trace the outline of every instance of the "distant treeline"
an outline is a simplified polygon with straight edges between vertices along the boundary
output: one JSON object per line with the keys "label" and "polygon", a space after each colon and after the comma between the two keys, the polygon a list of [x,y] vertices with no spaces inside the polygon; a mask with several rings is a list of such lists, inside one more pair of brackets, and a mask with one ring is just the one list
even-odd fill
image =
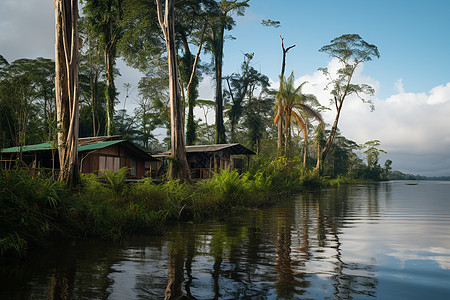
{"label": "distant treeline", "polygon": [[450,181],[450,176],[437,176],[429,177],[420,175],[406,174],[399,171],[393,171],[389,173],[388,178],[390,180],[426,180],[445,181]]}

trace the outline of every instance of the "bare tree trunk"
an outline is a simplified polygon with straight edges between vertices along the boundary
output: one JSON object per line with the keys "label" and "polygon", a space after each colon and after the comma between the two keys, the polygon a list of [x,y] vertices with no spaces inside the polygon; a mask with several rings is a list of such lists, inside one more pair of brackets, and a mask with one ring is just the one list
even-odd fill
{"label": "bare tree trunk", "polygon": [[292,113],[290,109],[286,109],[288,110],[285,110],[286,115],[284,125],[285,143],[285,156],[288,156],[290,153],[291,147],[290,149],[291,139],[291,113]]}
{"label": "bare tree trunk", "polygon": [[305,126],[307,127],[303,130],[304,132],[304,145],[303,162],[303,168],[306,168],[307,159],[308,145],[308,125]]}
{"label": "bare tree trunk", "polygon": [[226,143],[226,139],[224,123],[223,118],[223,106],[222,83],[222,75],[223,53],[223,48],[224,30],[223,25],[216,34],[213,29],[213,34],[216,35],[214,39],[214,43],[218,43],[215,46],[214,57],[215,69],[216,91],[215,99],[216,103],[216,133],[215,140],[216,144],[221,144]]}
{"label": "bare tree trunk", "polygon": [[114,134],[114,107],[117,94],[114,79],[114,70],[116,54],[116,47],[118,36],[117,20],[112,12],[117,11],[121,19],[121,1],[117,1],[115,5],[113,0],[106,0],[106,11],[112,15],[107,15],[106,20],[103,26],[104,46],[103,52],[104,52],[105,73],[106,81],[106,91],[105,95],[106,101],[106,116],[107,120],[106,127],[106,135],[110,136]]}
{"label": "bare tree trunk", "polygon": [[109,51],[105,48],[104,54],[105,60],[105,66],[106,88],[106,115],[107,119],[106,126],[106,135],[110,136],[113,135],[113,121],[114,107],[115,93],[115,89],[113,81],[113,63]]}
{"label": "bare tree trunk", "polygon": [[324,162],[327,155],[330,149],[333,142],[333,140],[337,130],[338,122],[340,114],[342,107],[343,101],[338,102],[340,103],[338,107],[337,106],[337,111],[335,119],[333,125],[331,129],[330,134],[324,147],[322,151],[322,163]]}
{"label": "bare tree trunk", "polygon": [[66,182],[72,187],[79,183],[80,178],[78,164],[78,142],[79,120],[79,97],[78,74],[78,33],[77,29],[78,9],[78,0],[54,0],[55,16],[55,88],[56,100],[57,120],[59,125],[58,138],[58,144],[60,167],[60,174],[59,179]]}
{"label": "bare tree trunk", "polygon": [[[283,131],[283,126],[284,128],[282,113],[283,108],[281,102],[278,106],[277,113],[279,117],[278,119],[277,126],[277,130],[278,134],[277,139],[277,155],[280,156],[281,154],[281,150],[283,145],[282,141]],[[281,85],[284,79],[284,78],[286,59],[286,55],[289,50],[296,46],[296,45],[289,46],[288,48],[284,48],[284,40],[280,34],[280,36],[283,54],[282,57],[282,65],[280,77],[280,83]]]}
{"label": "bare tree trunk", "polygon": [[186,158],[186,154],[181,106],[181,99],[178,82],[178,78],[177,61],[175,43],[174,16],[174,0],[166,0],[164,8],[164,17],[162,10],[161,0],[156,0],[158,15],[158,20],[165,37],[168,60],[169,74],[169,92],[171,111],[171,152],[173,161],[170,165],[168,176],[173,179],[191,180],[190,171]]}
{"label": "bare tree trunk", "polygon": [[97,92],[96,94],[97,88],[97,81],[98,75],[96,69],[94,72],[94,64],[92,56],[93,49],[92,48],[92,43],[89,39],[88,43],[89,47],[89,69],[90,91],[91,100],[92,112],[92,124],[93,128],[92,132],[94,137],[97,136],[96,115],[96,104],[97,106],[96,100]]}
{"label": "bare tree trunk", "polygon": [[[189,81],[187,85],[188,113],[187,124],[186,136],[188,145],[193,145],[196,139],[196,130],[195,126],[194,115],[195,97],[193,97],[193,92],[197,87],[193,85],[196,73],[198,63],[203,43],[204,36],[207,26],[207,22],[203,25],[200,38],[199,45],[192,67],[190,76]],[[186,49],[186,53],[190,53],[187,43],[185,47]]]}

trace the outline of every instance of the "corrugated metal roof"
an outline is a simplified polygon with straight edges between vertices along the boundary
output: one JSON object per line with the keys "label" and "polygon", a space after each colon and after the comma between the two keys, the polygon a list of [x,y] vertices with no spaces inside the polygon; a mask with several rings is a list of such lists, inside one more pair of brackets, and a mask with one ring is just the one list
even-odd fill
{"label": "corrugated metal roof", "polygon": [[231,144],[223,144],[201,145],[196,145],[186,146],[186,151],[187,153],[194,152],[213,152],[220,151],[226,149],[230,149],[233,154],[241,154],[254,155],[255,153],[251,150],[245,147],[238,143],[233,143]]}
{"label": "corrugated metal roof", "polygon": [[[196,145],[186,146],[186,152],[189,153],[211,152],[215,152],[220,151],[225,149],[229,149],[230,150],[232,154],[237,155],[243,154],[248,155],[255,155],[255,152],[245,147],[238,143],[233,143],[231,144],[223,144],[201,145]],[[165,152],[153,155],[155,157],[161,157],[168,156],[171,154],[170,150]]]}
{"label": "corrugated metal roof", "polygon": [[78,149],[79,152],[85,151],[89,151],[101,149],[115,144],[124,142],[126,140],[111,140],[113,141],[108,141],[93,143],[79,146]]}
{"label": "corrugated metal roof", "polygon": [[1,152],[4,153],[16,153],[21,151],[24,152],[40,151],[44,151],[51,150],[52,148],[52,144],[48,142],[46,143],[42,143],[33,145],[29,145],[20,147],[13,147],[1,149]]}
{"label": "corrugated metal roof", "polygon": [[[125,140],[111,140],[109,141],[95,142],[93,143],[81,145],[78,147],[78,151],[80,152],[97,150],[101,149],[120,143],[126,143],[130,147],[134,149],[135,153],[139,153],[140,156],[151,159],[155,159],[144,151],[130,142]],[[52,149],[52,144],[48,142],[34,145],[22,146],[22,152],[44,151],[48,151]],[[20,147],[12,147],[10,148],[6,148],[1,150],[2,153],[16,153],[20,152]]]}
{"label": "corrugated metal roof", "polygon": [[[83,145],[78,147],[78,151],[80,152],[84,151],[88,151],[100,149],[119,143],[124,142],[124,140],[114,140],[112,141],[100,142],[89,144]],[[51,150],[52,148],[52,144],[48,142],[47,143],[43,143],[39,144],[23,146],[22,148],[22,152],[43,151]],[[20,147],[9,147],[11,148],[6,148],[1,150],[2,153],[13,153],[20,152]]]}
{"label": "corrugated metal roof", "polygon": [[106,141],[119,140],[123,140],[121,136],[120,135],[117,135],[113,136],[105,136],[89,137],[79,138],[78,140],[79,146],[81,146],[87,144],[102,142]]}

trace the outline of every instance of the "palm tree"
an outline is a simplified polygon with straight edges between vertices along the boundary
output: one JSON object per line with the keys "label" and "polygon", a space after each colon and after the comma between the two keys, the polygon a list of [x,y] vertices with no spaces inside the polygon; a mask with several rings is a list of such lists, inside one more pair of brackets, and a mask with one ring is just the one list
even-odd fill
{"label": "palm tree", "polygon": [[[278,113],[275,118],[274,122],[277,123],[280,117],[284,117],[285,123],[285,128],[284,132],[285,138],[285,156],[289,152],[291,136],[291,123],[295,122],[304,135],[304,167],[306,164],[306,155],[308,143],[308,130],[309,118],[311,117],[323,124],[323,121],[320,113],[312,107],[320,105],[314,95],[306,95],[302,94],[301,89],[306,82],[304,82],[297,87],[295,87],[295,81],[294,74],[292,73],[287,79],[281,77],[280,88],[276,96],[277,103],[276,101],[275,109],[282,114]],[[281,106],[281,110],[277,109]]]}

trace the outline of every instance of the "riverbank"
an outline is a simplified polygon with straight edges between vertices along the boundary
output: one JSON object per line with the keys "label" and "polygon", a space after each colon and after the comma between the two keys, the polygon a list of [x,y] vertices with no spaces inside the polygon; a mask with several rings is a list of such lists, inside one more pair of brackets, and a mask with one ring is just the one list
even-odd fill
{"label": "riverbank", "polygon": [[30,248],[48,246],[54,239],[92,237],[116,240],[129,233],[161,234],[164,224],[179,222],[201,222],[207,219],[217,217],[225,218],[229,215],[239,213],[248,208],[256,208],[273,204],[283,195],[295,191],[316,189],[348,181],[345,177],[331,181],[321,177],[314,171],[302,170],[282,161],[269,165],[262,171],[248,172],[240,174],[236,171],[224,170],[210,179],[187,183],[176,181],[168,181],[157,184],[149,178],[141,182],[133,183],[125,183],[127,169],[122,169],[116,172],[106,172],[102,177],[91,174],[83,175],[82,184],[76,191],[69,190],[64,184],[45,177],[30,177],[25,170],[0,170],[0,256],[24,257]]}

